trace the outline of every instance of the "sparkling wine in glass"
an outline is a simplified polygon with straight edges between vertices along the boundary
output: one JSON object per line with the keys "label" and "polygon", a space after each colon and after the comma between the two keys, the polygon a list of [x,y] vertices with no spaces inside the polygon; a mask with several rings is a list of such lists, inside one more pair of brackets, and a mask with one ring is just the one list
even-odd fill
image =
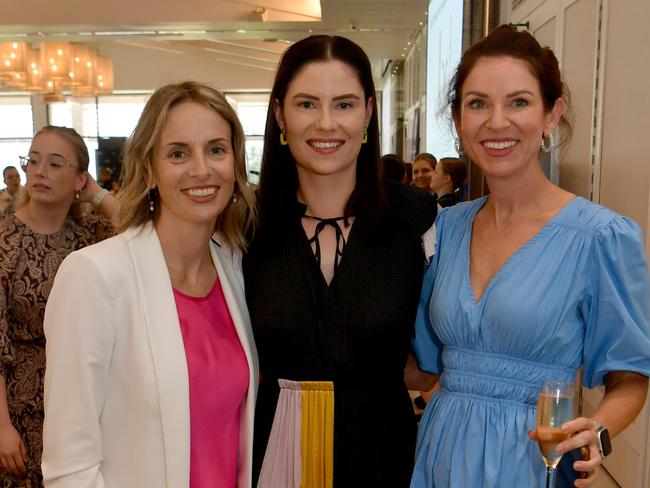
{"label": "sparkling wine in glass", "polygon": [[556,468],[562,456],[556,449],[557,444],[567,439],[569,435],[561,431],[561,425],[574,418],[574,399],[575,395],[573,383],[560,381],[543,381],[539,392],[537,406],[537,427],[536,431],[541,454],[546,466],[546,488],[555,488]]}

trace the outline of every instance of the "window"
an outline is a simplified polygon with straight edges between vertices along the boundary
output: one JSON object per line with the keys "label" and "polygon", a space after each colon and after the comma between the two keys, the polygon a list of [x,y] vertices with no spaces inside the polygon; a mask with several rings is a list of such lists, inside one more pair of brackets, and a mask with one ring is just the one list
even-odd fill
{"label": "window", "polygon": [[[4,170],[5,167],[12,166],[19,168],[19,156],[23,156],[28,153],[33,133],[33,118],[32,113],[31,100],[29,96],[20,96],[6,95],[0,97],[0,170]],[[24,176],[21,176],[24,184]]]}
{"label": "window", "polygon": [[227,98],[236,111],[242,125],[246,139],[246,160],[248,177],[250,182],[254,184],[258,184],[261,167],[261,162],[263,150],[265,128],[269,98],[269,93],[228,93]]}
{"label": "window", "polygon": [[137,123],[148,98],[149,94],[119,94],[106,96],[81,98],[74,98],[68,97],[65,102],[53,103],[49,104],[49,124],[72,127],[81,134],[88,148],[90,161],[89,166],[89,172],[93,177],[97,178],[96,150],[98,149],[98,137],[126,137],[130,136]]}
{"label": "window", "polygon": [[101,137],[129,137],[135,128],[149,96],[150,95],[115,95],[98,97],[97,105],[98,123],[98,135]]}

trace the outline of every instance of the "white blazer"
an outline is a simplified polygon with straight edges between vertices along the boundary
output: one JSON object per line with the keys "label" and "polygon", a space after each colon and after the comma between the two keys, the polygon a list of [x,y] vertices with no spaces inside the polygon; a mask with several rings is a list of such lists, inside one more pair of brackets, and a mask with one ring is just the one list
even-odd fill
{"label": "white blazer", "polygon": [[[157,234],[149,223],[140,231],[134,229],[69,255],[59,268],[46,308],[44,326],[47,343],[46,348],[44,447],[42,465],[45,486],[55,488],[189,488],[190,458],[190,422],[187,362],[171,282]],[[250,488],[251,479],[254,407],[258,382],[258,363],[245,298],[240,256],[223,243],[219,246],[211,242],[211,253],[238,336],[246,356],[250,373],[248,392],[242,408],[240,436],[238,488]]]}

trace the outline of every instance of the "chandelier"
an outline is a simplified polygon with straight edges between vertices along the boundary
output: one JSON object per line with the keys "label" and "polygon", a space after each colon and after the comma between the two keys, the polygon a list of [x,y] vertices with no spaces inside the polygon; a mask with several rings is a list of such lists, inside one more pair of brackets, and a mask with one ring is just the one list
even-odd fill
{"label": "chandelier", "polygon": [[48,99],[62,98],[64,90],[71,91],[74,96],[94,96],[113,93],[113,68],[111,59],[98,54],[97,50],[90,48],[83,44],[64,42],[44,42],[36,47],[24,42],[0,42],[0,87],[37,92],[42,94]]}

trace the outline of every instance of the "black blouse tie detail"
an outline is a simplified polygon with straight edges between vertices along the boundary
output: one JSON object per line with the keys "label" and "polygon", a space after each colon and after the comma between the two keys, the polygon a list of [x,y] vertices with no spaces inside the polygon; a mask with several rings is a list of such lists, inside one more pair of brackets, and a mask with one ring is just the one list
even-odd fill
{"label": "black blouse tie detail", "polygon": [[346,243],[346,241],[338,221],[346,219],[343,217],[338,217],[325,219],[305,214],[302,217],[318,221],[314,234],[308,241],[310,245],[314,244],[314,255],[316,260],[319,265],[321,264],[321,248],[319,238],[319,234],[326,226],[330,226],[334,228],[336,235],[336,249],[334,265],[334,270],[336,271],[340,263]]}

